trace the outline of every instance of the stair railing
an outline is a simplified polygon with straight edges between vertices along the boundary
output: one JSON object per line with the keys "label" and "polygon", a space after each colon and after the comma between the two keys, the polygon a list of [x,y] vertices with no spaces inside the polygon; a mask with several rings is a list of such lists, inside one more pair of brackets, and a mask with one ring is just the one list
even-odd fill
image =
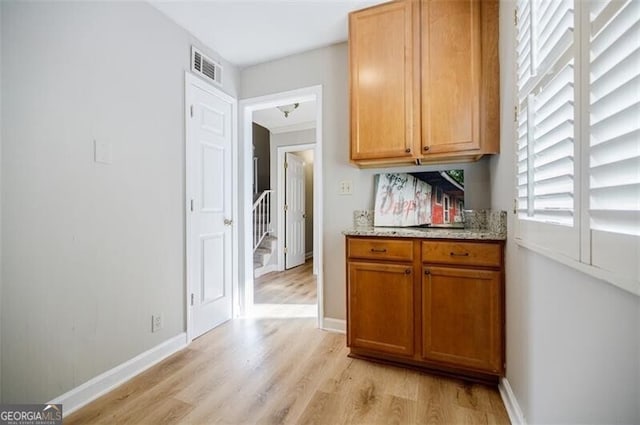
{"label": "stair railing", "polygon": [[253,247],[254,253],[266,235],[270,232],[271,214],[271,201],[273,190],[264,190],[253,205]]}

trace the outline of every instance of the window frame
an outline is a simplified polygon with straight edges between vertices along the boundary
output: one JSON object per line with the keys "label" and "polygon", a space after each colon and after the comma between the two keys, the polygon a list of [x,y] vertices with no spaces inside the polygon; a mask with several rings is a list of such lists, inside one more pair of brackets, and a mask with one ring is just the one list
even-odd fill
{"label": "window frame", "polygon": [[[518,61],[517,50],[518,24],[515,20],[512,28],[510,52],[513,59],[512,70],[514,78],[511,82],[515,109],[514,126],[511,140],[514,145],[514,190],[515,240],[518,245],[543,255],[592,276],[612,284],[633,294],[640,296],[640,280],[633,276],[623,275],[616,272],[592,265],[594,252],[598,249],[600,253],[605,252],[605,247],[594,247],[593,243],[606,242],[609,249],[612,244],[621,244],[621,250],[629,256],[625,249],[638,252],[638,240],[623,234],[595,235],[591,227],[589,209],[590,141],[589,96],[590,90],[589,68],[590,48],[590,30],[589,1],[572,0],[574,8],[574,35],[573,50],[575,67],[574,72],[574,177],[574,197],[573,226],[543,222],[521,217],[518,210],[518,108],[520,96],[518,85]],[[513,2],[514,17],[518,14],[517,3]],[[640,263],[636,274],[640,276]]]}
{"label": "window frame", "polygon": [[[582,218],[580,206],[582,201],[581,178],[581,147],[582,134],[580,130],[581,104],[580,94],[581,90],[574,90],[574,122],[573,151],[574,168],[573,173],[573,222],[571,226],[541,221],[531,218],[522,218],[518,212],[518,181],[518,142],[518,119],[520,99],[520,95],[517,83],[518,74],[517,51],[518,23],[514,21],[513,32],[514,45],[511,50],[514,57],[514,85],[515,121],[513,139],[516,145],[515,154],[515,173],[516,181],[515,185],[516,225],[516,239],[530,246],[553,246],[553,256],[562,256],[565,261],[574,260],[579,262],[581,247],[581,230]],[[573,0],[575,9],[574,14],[574,38],[572,47],[574,60],[574,82],[580,81],[580,74],[583,67],[580,65],[582,39],[580,35],[581,25],[577,25],[580,19],[579,2]],[[513,12],[517,15],[517,2]],[[533,3],[537,0],[527,0]]]}

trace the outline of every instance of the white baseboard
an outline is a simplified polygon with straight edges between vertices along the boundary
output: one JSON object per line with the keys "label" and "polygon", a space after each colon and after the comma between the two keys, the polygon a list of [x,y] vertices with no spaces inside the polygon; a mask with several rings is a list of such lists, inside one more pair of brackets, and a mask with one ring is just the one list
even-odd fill
{"label": "white baseboard", "polygon": [[324,317],[322,325],[322,329],[325,330],[340,333],[346,333],[346,321],[342,319],[337,319]]}
{"label": "white baseboard", "polygon": [[307,260],[313,257],[313,251],[305,253],[305,260]]}
{"label": "white baseboard", "polygon": [[186,333],[182,333],[109,370],[97,376],[48,402],[51,404],[63,404],[63,411],[64,417],[68,415],[108,392],[147,369],[187,346],[187,337]]}
{"label": "white baseboard", "polygon": [[527,425],[523,414],[518,402],[508,381],[506,378],[501,378],[499,385],[499,391],[507,412],[512,425]]}
{"label": "white baseboard", "polygon": [[254,278],[257,278],[261,276],[274,271],[278,271],[278,265],[276,264],[270,264],[261,267],[254,270]]}

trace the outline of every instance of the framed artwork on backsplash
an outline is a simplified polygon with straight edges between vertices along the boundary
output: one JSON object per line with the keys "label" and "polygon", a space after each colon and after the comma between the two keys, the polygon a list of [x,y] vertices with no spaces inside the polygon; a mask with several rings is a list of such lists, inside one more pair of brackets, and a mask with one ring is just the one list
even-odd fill
{"label": "framed artwork on backsplash", "polygon": [[414,173],[386,173],[375,175],[375,193],[374,226],[401,227],[421,226],[444,227],[462,227],[462,223],[464,204],[464,170],[448,170]]}

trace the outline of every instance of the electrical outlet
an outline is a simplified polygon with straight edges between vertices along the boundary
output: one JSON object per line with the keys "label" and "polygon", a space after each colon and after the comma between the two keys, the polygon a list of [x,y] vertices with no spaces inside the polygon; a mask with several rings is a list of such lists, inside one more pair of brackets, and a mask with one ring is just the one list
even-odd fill
{"label": "electrical outlet", "polygon": [[349,180],[339,181],[339,194],[342,195],[351,195],[352,193],[352,181]]}
{"label": "electrical outlet", "polygon": [[152,333],[158,332],[162,327],[162,316],[160,315],[152,315]]}

